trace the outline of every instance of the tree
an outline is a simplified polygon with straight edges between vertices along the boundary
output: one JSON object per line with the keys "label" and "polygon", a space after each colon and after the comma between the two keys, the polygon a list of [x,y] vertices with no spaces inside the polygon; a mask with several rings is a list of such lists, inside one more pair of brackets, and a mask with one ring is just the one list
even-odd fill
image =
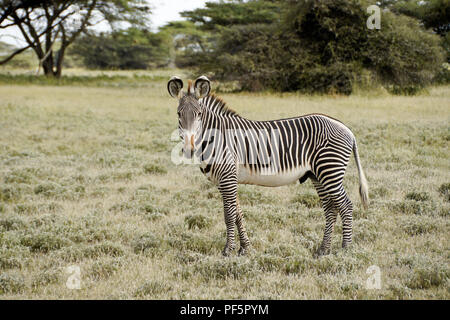
{"label": "tree", "polygon": [[380,6],[389,8],[392,12],[409,16],[420,20],[423,24],[425,28],[430,28],[437,34],[441,36],[443,46],[447,54],[447,62],[450,62],[450,1],[446,0],[383,0]]}
{"label": "tree", "polygon": [[45,75],[59,77],[61,76],[64,57],[67,49],[77,38],[81,33],[87,31],[90,26],[106,21],[113,27],[120,22],[127,22],[133,25],[145,25],[150,8],[139,0],[40,0],[36,1],[24,0],[0,0],[0,29],[18,27],[27,45],[18,49],[1,61],[0,65],[8,62],[15,56],[29,48],[33,50],[39,60]]}
{"label": "tree", "polygon": [[103,33],[96,35],[90,35],[82,36],[76,40],[74,44],[71,48],[70,53],[81,57],[86,67],[97,69],[146,69],[154,67],[164,67],[168,65],[170,61],[170,57],[171,39],[165,33],[153,33],[145,30],[132,27],[127,29],[114,31],[111,33]]}
{"label": "tree", "polygon": [[160,28],[160,33],[167,34],[172,40],[172,45],[173,51],[170,55],[176,66],[182,68],[194,67],[197,63],[196,60],[198,53],[204,54],[210,50],[213,43],[213,36],[211,32],[200,29],[192,21],[173,21]]}
{"label": "tree", "polygon": [[[259,34],[256,29],[271,25],[279,21],[281,17],[280,13],[283,7],[283,2],[272,0],[251,0],[247,1],[237,0],[229,0],[218,2],[207,2],[204,8],[187,11],[181,13],[188,21],[185,26],[183,39],[184,45],[187,41],[188,45],[182,48],[183,53],[177,57],[183,63],[178,65],[193,67],[197,66],[199,69],[206,70],[213,72],[215,76],[224,79],[225,77],[233,78],[234,73],[231,65],[226,64],[228,59],[233,59],[234,53],[238,54],[245,45],[246,41],[244,33],[248,30],[252,30]],[[240,38],[238,34],[235,34],[239,40],[233,41],[232,29],[238,33],[242,33]],[[255,34],[249,34],[250,38],[256,36]],[[263,42],[267,39],[259,39]]]}
{"label": "tree", "polygon": [[[373,80],[377,80],[394,92],[403,93],[413,93],[430,82],[438,70],[443,57],[439,42],[439,37],[424,29],[417,19],[390,12],[382,12],[382,30],[369,30],[366,26],[366,21],[369,15],[366,11],[367,3],[363,0],[323,0],[319,1],[297,0],[278,2],[277,15],[257,14],[256,8],[265,14],[264,5],[273,6],[272,1],[253,0],[246,2],[234,1],[232,6],[228,3],[217,3],[208,11],[209,7],[189,13],[190,19],[199,23],[199,28],[211,29],[216,35],[211,51],[205,53],[199,52],[192,58],[200,72],[208,71],[221,80],[237,80],[243,90],[255,90],[270,89],[279,91],[330,92],[351,94],[354,83],[362,79],[361,74],[370,74]],[[237,14],[237,18],[230,16],[226,19],[219,13],[221,4],[228,14]],[[241,19],[242,11],[253,9],[249,15],[250,19]],[[213,27],[212,21],[217,21],[217,26]],[[228,23],[236,20],[236,24]]]}
{"label": "tree", "polygon": [[203,30],[217,30],[219,26],[247,25],[256,24],[270,24],[280,19],[280,11],[283,1],[269,0],[251,0],[247,1],[237,0],[229,0],[226,2],[207,2],[204,8],[187,11],[181,13],[182,16],[195,23]]}

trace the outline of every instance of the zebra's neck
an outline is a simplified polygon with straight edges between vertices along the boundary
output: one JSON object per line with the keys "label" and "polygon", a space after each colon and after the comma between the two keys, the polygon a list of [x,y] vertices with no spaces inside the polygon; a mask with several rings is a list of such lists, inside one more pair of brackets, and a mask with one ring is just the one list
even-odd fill
{"label": "zebra's neck", "polygon": [[200,103],[203,107],[206,112],[209,112],[215,115],[223,117],[239,117],[239,115],[233,110],[229,108],[226,104],[221,98],[211,94],[204,98],[200,99]]}

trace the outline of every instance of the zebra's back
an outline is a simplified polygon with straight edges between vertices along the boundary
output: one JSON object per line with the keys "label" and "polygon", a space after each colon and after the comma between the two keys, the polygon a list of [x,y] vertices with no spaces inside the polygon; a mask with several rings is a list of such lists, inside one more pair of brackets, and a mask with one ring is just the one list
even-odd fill
{"label": "zebra's back", "polygon": [[232,129],[234,137],[227,137],[234,140],[233,145],[238,162],[238,183],[268,186],[280,186],[297,181],[311,171],[316,172],[324,161],[328,164],[338,162],[345,166],[349,159],[353,145],[354,137],[351,131],[344,124],[330,117],[319,114],[312,114],[299,117],[267,121],[253,121],[242,118],[234,120]]}

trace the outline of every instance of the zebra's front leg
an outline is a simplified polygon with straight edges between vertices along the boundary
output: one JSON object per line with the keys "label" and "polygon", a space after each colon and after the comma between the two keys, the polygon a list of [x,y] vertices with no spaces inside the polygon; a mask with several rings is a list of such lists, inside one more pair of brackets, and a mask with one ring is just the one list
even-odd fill
{"label": "zebra's front leg", "polygon": [[237,199],[236,198],[237,212],[236,225],[237,225],[240,241],[240,248],[238,254],[241,255],[246,255],[250,246],[250,242],[248,237],[246,231],[244,224],[244,219],[243,214],[241,208]]}
{"label": "zebra's front leg", "polygon": [[223,199],[224,211],[224,216],[225,220],[227,237],[226,244],[222,252],[224,256],[229,256],[231,252],[235,250],[235,226],[237,219],[237,204],[236,200],[237,194],[237,181],[221,181],[219,184],[219,190],[221,193]]}

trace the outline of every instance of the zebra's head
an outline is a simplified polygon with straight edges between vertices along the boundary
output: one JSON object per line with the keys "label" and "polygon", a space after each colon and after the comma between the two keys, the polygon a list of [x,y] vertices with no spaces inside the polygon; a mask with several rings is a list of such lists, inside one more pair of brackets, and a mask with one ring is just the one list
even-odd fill
{"label": "zebra's head", "polygon": [[173,76],[168,83],[168,91],[171,96],[178,99],[179,103],[177,111],[178,115],[178,125],[180,137],[184,142],[183,153],[185,157],[192,158],[195,151],[195,142],[201,133],[201,117],[203,108],[199,101],[202,98],[208,95],[210,91],[210,80],[205,76],[201,76],[195,80],[194,84],[189,80],[187,92],[183,92],[183,82],[179,77]]}

